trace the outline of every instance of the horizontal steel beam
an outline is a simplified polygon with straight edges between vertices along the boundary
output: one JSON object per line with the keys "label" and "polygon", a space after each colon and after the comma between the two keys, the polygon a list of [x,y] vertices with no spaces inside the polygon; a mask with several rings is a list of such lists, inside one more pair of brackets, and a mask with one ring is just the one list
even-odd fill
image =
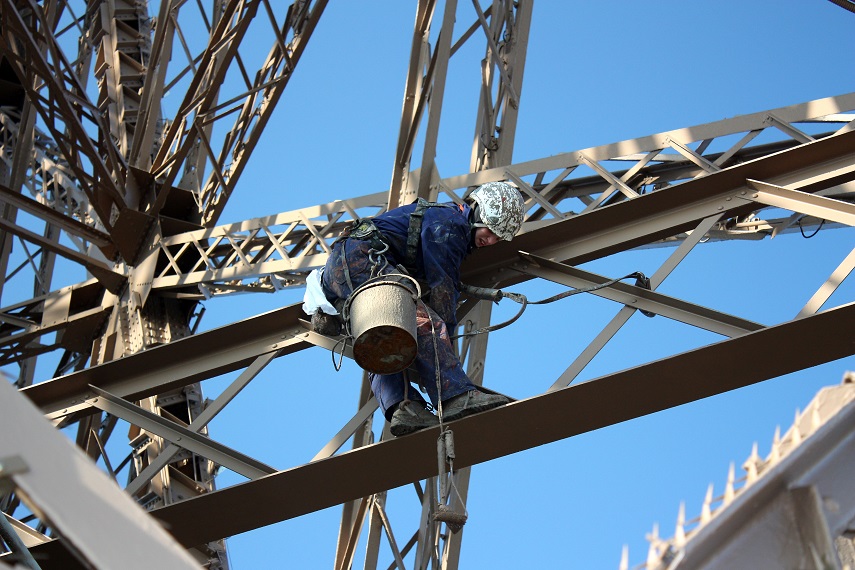
{"label": "horizontal steel beam", "polygon": [[299,325],[298,318],[303,315],[300,304],[287,307],[180,340],[117,360],[30,386],[22,391],[51,419],[76,412],[92,410],[92,405],[85,400],[96,395],[89,389],[90,384],[129,400],[139,399],[184,386],[249,366],[259,355],[278,350],[284,355],[313,346],[305,340],[308,333]]}
{"label": "horizontal steel beam", "polygon": [[519,273],[508,269],[509,260],[520,250],[571,265],[576,265],[670,237],[692,229],[703,219],[713,215],[738,215],[748,213],[760,207],[750,199],[755,192],[747,180],[760,181],[809,193],[814,193],[855,179],[855,131],[849,131],[735,166],[710,175],[553,223],[518,236],[511,242],[501,242],[468,258],[462,266],[462,280],[473,285],[486,286],[520,281]]}
{"label": "horizontal steel beam", "polygon": [[[456,469],[462,468],[622,422],[855,354],[855,333],[850,325],[855,317],[855,304],[851,304],[596,379],[469,417],[450,424],[455,433]],[[180,543],[190,546],[230,536],[424,479],[436,474],[436,428],[385,441],[155,510],[152,514],[164,523]],[[811,350],[805,350],[804,339],[811,339]],[[214,516],[222,512],[232,513],[229,517]]]}
{"label": "horizontal steel beam", "polygon": [[[732,199],[750,191],[746,184],[747,179],[774,181],[784,179],[786,184],[795,184],[804,177],[809,178],[812,192],[840,182],[816,179],[815,175],[825,168],[835,170],[834,165],[855,163],[855,130],[753,161],[692,181],[545,226],[480,251],[466,260],[462,268],[462,281],[476,285],[504,285],[529,279],[509,267],[519,258],[519,250],[569,264],[576,264],[693,229],[700,220],[729,209],[751,208],[742,200]],[[120,397],[131,399],[145,397],[245,367],[257,356],[287,345],[289,353],[313,346],[298,319],[303,316],[300,304],[288,307],[184,339],[134,355],[29,387],[23,391],[50,417],[91,408],[84,401],[94,396],[87,387],[92,384]]]}

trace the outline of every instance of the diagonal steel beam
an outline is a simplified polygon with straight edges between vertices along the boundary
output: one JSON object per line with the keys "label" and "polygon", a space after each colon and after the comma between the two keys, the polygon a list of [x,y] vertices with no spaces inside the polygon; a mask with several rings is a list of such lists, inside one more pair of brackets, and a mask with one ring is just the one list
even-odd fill
{"label": "diagonal steel beam", "polygon": [[116,294],[127,281],[126,276],[116,272],[104,262],[79,252],[24,228],[0,218],[0,228],[25,240],[39,245],[44,249],[80,264],[84,267],[101,282],[103,286],[112,292]]}
{"label": "diagonal steel beam", "polygon": [[[764,325],[697,305],[634,285],[618,282],[591,293],[642,311],[647,311],[726,336],[731,337],[762,329]],[[519,265],[519,270],[534,277],[539,277],[579,289],[600,285],[611,279],[590,272],[521,252],[522,259],[528,263]]]}
{"label": "diagonal steel beam", "polygon": [[111,247],[111,240],[109,235],[95,228],[89,226],[33,199],[13,190],[4,184],[0,184],[0,201],[4,202],[39,218],[50,224],[58,227],[70,234],[81,238],[99,247],[104,251],[108,251]]}
{"label": "diagonal steel beam", "polygon": [[[526,399],[454,422],[457,468],[462,468],[622,422],[855,354],[855,336],[850,325],[855,316],[855,303],[745,335],[543,395]],[[166,524],[180,544],[192,545],[233,535],[432,476],[436,470],[435,453],[437,429],[430,429],[408,436],[375,444],[156,510],[153,515]],[[804,338],[812,339],[811,350],[804,350]],[[216,512],[232,512],[231,517],[213,517]],[[197,525],[198,520],[207,520],[207,525]]]}
{"label": "diagonal steel beam", "polygon": [[273,468],[213,440],[193,430],[181,426],[94,386],[89,386],[96,395],[88,402],[99,409],[122,419],[145,430],[215,462],[250,479],[256,479],[275,472]]}

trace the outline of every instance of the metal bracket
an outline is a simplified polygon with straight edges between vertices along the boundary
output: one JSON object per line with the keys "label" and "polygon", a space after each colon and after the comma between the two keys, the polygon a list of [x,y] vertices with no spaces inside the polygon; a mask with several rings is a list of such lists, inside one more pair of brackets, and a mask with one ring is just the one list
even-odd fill
{"label": "metal bracket", "polygon": [[[15,482],[11,480],[11,476],[22,474],[29,471],[29,467],[22,457],[14,455],[0,458],[0,491],[5,492],[14,490],[15,486]],[[0,516],[2,516],[3,512],[0,512]]]}
{"label": "metal bracket", "polygon": [[17,455],[0,458],[0,480],[11,477],[11,476],[28,472],[29,468],[24,459]]}

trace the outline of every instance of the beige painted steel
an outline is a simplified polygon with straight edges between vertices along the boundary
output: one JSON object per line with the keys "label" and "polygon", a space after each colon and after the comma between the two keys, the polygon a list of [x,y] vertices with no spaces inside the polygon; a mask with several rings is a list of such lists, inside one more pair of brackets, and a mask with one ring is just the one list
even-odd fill
{"label": "beige painted steel", "polygon": [[[466,260],[462,269],[462,281],[479,286],[515,283],[525,279],[508,267],[520,250],[571,265],[691,229],[702,219],[742,207],[727,199],[741,194],[745,179],[756,179],[758,173],[786,173],[791,179],[800,173],[814,174],[813,162],[851,164],[855,159],[855,132],[850,132],[724,170],[715,174],[569,219],[519,235],[511,242],[499,243]],[[295,306],[220,329],[178,341],[135,356],[33,386],[25,391],[47,414],[54,415],[85,409],[86,387],[91,383],[121,397],[144,396],[161,387],[185,385],[245,365],[260,354],[287,346],[289,352],[310,346],[304,339],[309,335],[296,323],[301,310]],[[173,352],[194,355],[190,360],[171,361]],[[812,189],[819,190],[838,181],[817,182]],[[169,370],[168,380],[160,375]]]}
{"label": "beige painted steel", "polygon": [[24,470],[11,475],[11,480],[32,509],[50,523],[74,549],[97,568],[119,568],[147,570],[152,567],[181,569],[200,568],[183,547],[179,546],[169,534],[62,434],[46,421],[36,408],[4,380],[0,385],[0,412],[4,425],[4,437],[0,439],[0,462],[12,457],[19,457]]}
{"label": "beige painted steel", "polygon": [[[851,334],[842,334],[855,316],[855,304],[849,304],[814,315],[765,329],[529,399],[459,420],[453,423],[457,453],[456,466],[460,468],[710,396],[854,354],[855,348]],[[401,437],[221,490],[155,511],[154,515],[170,525],[177,539],[184,544],[194,544],[219,537],[232,535],[431,476],[436,468],[436,428]],[[194,522],[215,512],[233,512],[235,516],[212,520],[204,529]],[[594,415],[583,413],[603,400],[614,404]],[[814,350],[803,351],[803,338],[815,339]],[[695,382],[685,382],[685,370],[694,370]],[[389,468],[379,471],[374,468],[380,461]],[[752,354],[750,361],[738,358],[739,354]],[[486,440],[478,435],[488,432],[495,436]],[[344,471],[351,475],[344,480],[338,475]],[[528,425],[531,429],[519,430],[518,425]]]}
{"label": "beige painted steel", "polygon": [[[781,131],[798,143],[807,143],[808,147],[816,148],[809,138],[796,124],[801,113],[808,113],[806,106],[795,106],[781,110],[769,111],[763,117],[739,118],[714,124],[707,132],[710,137],[721,128],[744,128],[749,130],[742,140],[718,157],[708,157],[690,150],[688,146],[696,130],[673,131],[647,141],[637,140],[638,145],[607,145],[629,153],[622,155],[584,151],[559,157],[555,163],[552,158],[534,162],[541,165],[561,164],[555,168],[562,173],[544,185],[522,185],[532,204],[531,222],[526,229],[530,237],[526,249],[540,256],[552,252],[559,261],[580,260],[587,256],[604,255],[634,243],[646,243],[659,232],[671,239],[673,235],[666,232],[692,230],[700,215],[710,219],[720,213],[729,214],[737,210],[727,204],[728,196],[717,196],[689,211],[669,210],[666,199],[641,201],[635,206],[645,215],[636,217],[634,221],[647,217],[653,221],[640,233],[633,233],[631,217],[621,218],[628,210],[624,207],[621,214],[615,214],[611,208],[606,215],[590,218],[607,197],[619,191],[635,200],[634,191],[627,185],[628,174],[659,161],[666,162],[683,161],[685,173],[714,172],[727,167],[729,159],[743,153],[745,145],[762,130],[768,128]],[[284,85],[296,59],[291,51],[291,57],[284,56],[289,38],[277,37],[277,43],[280,47],[276,66],[281,65],[281,75],[258,75],[259,79],[244,95],[244,100],[233,99],[223,104],[216,104],[210,93],[217,84],[217,77],[226,66],[221,64],[230,58],[234,58],[239,36],[245,32],[244,24],[255,15],[254,10],[263,5],[264,10],[270,12],[271,4],[266,2],[251,5],[234,2],[224,2],[225,11],[235,16],[229,23],[216,22],[214,35],[225,41],[216,46],[220,53],[215,54],[209,49],[198,59],[202,63],[193,81],[198,88],[195,92],[188,91],[188,97],[201,97],[183,108],[184,115],[172,124],[173,130],[166,136],[176,142],[165,152],[161,146],[161,153],[173,153],[165,161],[161,173],[168,172],[166,183],[158,192],[154,206],[156,212],[172,198],[184,192],[179,185],[186,185],[195,191],[203,186],[201,178],[187,175],[191,167],[209,163],[215,165],[203,193],[204,213],[201,217],[207,226],[213,224],[233,189],[241,169],[250,155],[258,129],[249,134],[241,124],[254,116],[262,117],[256,124],[263,125],[272,106],[267,103],[276,98]],[[173,253],[165,249],[162,253],[174,283],[181,287],[172,293],[176,298],[201,299],[214,294],[251,290],[255,284],[248,281],[239,283],[225,282],[262,275],[258,282],[269,290],[302,285],[301,275],[314,264],[321,265],[327,252],[325,241],[332,235],[341,220],[329,219],[322,223],[301,215],[297,223],[299,228],[297,232],[272,235],[268,227],[235,240],[231,235],[219,236],[220,241],[188,241],[183,244],[184,251],[199,257],[192,261],[200,281],[188,280],[183,261],[169,256]],[[197,343],[179,344],[179,350],[158,352],[152,358],[133,360],[135,364],[144,363],[153,367],[143,372],[110,366],[91,373],[108,384],[112,383],[105,375],[120,373],[127,376],[116,376],[117,380],[127,378],[129,382],[120,386],[120,391],[127,393],[144,392],[166,386],[174,387],[182,385],[192,377],[203,379],[225,369],[233,370],[273,354],[286,353],[313,345],[325,346],[323,341],[304,329],[294,308],[275,313],[287,323],[278,345],[270,333],[276,326],[269,317],[256,320],[262,328],[262,332],[223,342],[223,337],[228,334],[240,334],[245,328],[235,327],[207,337],[223,343],[225,354],[211,362],[184,361],[180,349],[204,350],[204,345]],[[601,180],[589,187],[602,192],[601,199],[590,203],[586,214],[573,224],[562,223],[546,231],[538,232],[536,223],[548,219],[550,214],[556,219],[566,218],[566,210],[561,203],[561,197],[577,191],[563,180],[579,164],[586,164],[596,171]],[[787,170],[779,161],[766,161],[769,170],[760,167],[747,173],[759,183],[793,187],[793,180],[801,180],[808,191],[834,184],[851,176],[851,165],[840,159],[836,171],[825,169],[821,166],[810,173],[804,168],[793,174],[780,175]],[[68,293],[43,301],[48,310],[42,312],[34,303],[31,312],[18,311],[7,315],[6,321],[17,324],[29,339],[38,338],[39,326],[59,328],[66,322],[75,323],[83,313],[73,308]],[[166,65],[158,66],[159,79],[153,80],[148,73],[145,80],[148,88],[143,90],[148,99],[146,110],[145,128],[139,127],[140,138],[134,139],[135,159],[142,168],[149,166],[145,161],[155,133],[158,114],[154,109],[166,81]],[[507,248],[501,256],[480,259],[469,266],[468,276],[485,284],[497,282],[513,283],[522,278],[514,271],[505,267],[515,259],[516,251]],[[511,161],[497,160],[487,172],[440,181],[433,168],[426,168],[417,182],[421,189],[436,183],[443,192],[447,180],[472,181],[478,176],[492,176],[522,180],[522,176],[535,175],[539,179],[547,170],[527,171],[527,165],[501,166]],[[75,399],[82,396],[92,397],[81,382],[86,376],[70,375],[64,379],[71,382],[71,389],[65,393],[55,385],[30,392],[31,396],[47,395],[56,404],[67,405],[68,412],[56,410],[53,417],[59,419],[72,410],[82,413],[90,413],[93,409]],[[580,249],[564,249],[556,253],[544,244],[561,232],[569,230],[575,237],[596,235],[591,224],[597,223],[624,222],[628,224],[607,236],[597,236]],[[176,21],[168,11],[179,8],[176,3],[162,2],[157,32],[166,34],[155,41],[155,48],[162,56],[158,60],[171,61],[171,45],[173,34],[180,33]],[[210,126],[221,117],[226,117],[239,107],[242,113],[227,137],[229,141],[220,157],[216,157],[210,145]],[[303,31],[290,45],[290,49],[304,45],[308,35],[306,26],[314,26],[312,17],[320,12],[305,5],[287,24],[299,25]],[[840,112],[855,107],[849,95],[825,100],[810,108],[810,112],[828,112],[829,121]],[[249,256],[244,247],[260,237],[270,240],[267,247],[281,256],[275,264]],[[372,527],[376,532],[385,531],[392,538],[381,500],[365,505],[376,524]],[[144,303],[144,298],[152,289],[149,284],[152,273],[138,268],[132,275],[132,284]],[[121,243],[124,256],[133,254],[138,250],[131,244],[142,236],[142,229],[116,236],[115,240]],[[608,158],[620,158],[634,166],[625,174],[613,174],[600,165]],[[57,82],[49,79],[49,89],[57,96],[72,81],[68,78],[57,78]],[[508,92],[507,102],[518,101],[520,90],[506,77],[502,78]],[[87,306],[86,318],[90,319],[90,313],[118,300],[105,295],[105,301]],[[19,336],[16,340],[20,353],[35,354],[50,347],[23,347],[23,342]],[[369,414],[362,409],[343,432],[364,424],[361,420]],[[94,198],[107,202],[112,198],[107,190],[96,189],[90,200]],[[227,270],[217,275],[208,269],[217,266],[222,259],[228,259]],[[737,186],[731,176],[719,177],[715,181],[729,188]],[[308,249],[292,253],[285,244],[309,243]],[[476,370],[479,363],[483,374],[483,354],[473,349]],[[743,200],[746,210],[757,208],[759,204],[753,200]],[[236,156],[230,167],[220,169],[229,154]],[[441,104],[437,105],[436,120],[431,119],[429,131],[437,126]],[[8,11],[11,2],[5,2],[4,18],[14,19],[14,14]],[[703,184],[680,188],[705,192]],[[138,190],[129,176],[128,190],[132,193]],[[433,159],[427,160],[432,146],[427,144],[424,155],[428,165]],[[354,212],[344,207],[339,215],[352,216]],[[661,151],[667,147],[678,153],[665,156]],[[227,254],[218,257],[220,248],[230,248]],[[43,323],[36,321],[43,312],[48,319]],[[490,45],[491,58],[496,56],[496,46]],[[168,295],[164,287],[157,291],[157,295]],[[66,339],[74,336],[71,329],[66,329]],[[678,194],[671,194],[669,200],[679,201]],[[504,76],[508,71],[500,68],[497,75]],[[27,62],[37,68],[42,61]],[[203,83],[203,78],[214,78],[212,83]],[[414,64],[410,69],[417,73],[421,71]],[[322,9],[323,3],[314,3],[315,8]],[[73,125],[78,135],[84,130]],[[144,218],[136,218],[141,224],[148,221]],[[483,26],[484,18],[479,16],[479,25]],[[519,75],[512,78],[522,80],[521,68]],[[695,198],[681,197],[690,203]],[[134,204],[135,199],[129,197],[128,204]],[[852,120],[836,116],[834,120]],[[747,180],[735,180],[743,186]],[[125,218],[133,215],[125,210]],[[156,264],[152,262],[148,267],[153,269]],[[77,96],[82,97],[82,92],[78,89]],[[136,302],[133,298],[127,300],[132,304]],[[42,28],[51,29],[49,23]],[[457,47],[451,46],[449,54]],[[515,240],[515,245],[525,242]],[[56,105],[60,106],[64,104],[61,100]],[[98,328],[93,324],[89,330]],[[239,147],[242,151],[234,155]],[[155,81],[156,87],[148,81]]]}

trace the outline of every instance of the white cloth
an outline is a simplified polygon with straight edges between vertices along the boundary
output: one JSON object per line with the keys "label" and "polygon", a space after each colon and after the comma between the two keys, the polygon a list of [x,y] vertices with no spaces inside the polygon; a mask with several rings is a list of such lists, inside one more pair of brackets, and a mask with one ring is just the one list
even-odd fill
{"label": "white cloth", "polygon": [[321,283],[322,270],[314,269],[307,277],[304,298],[303,311],[308,315],[312,315],[319,310],[324,313],[337,316],[338,312],[335,308],[324,295]]}

